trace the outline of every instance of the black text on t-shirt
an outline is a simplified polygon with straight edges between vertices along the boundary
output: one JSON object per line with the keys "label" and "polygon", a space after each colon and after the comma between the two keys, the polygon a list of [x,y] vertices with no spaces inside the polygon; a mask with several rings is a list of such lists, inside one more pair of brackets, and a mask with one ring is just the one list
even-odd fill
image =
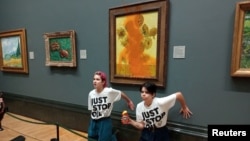
{"label": "black text on t-shirt", "polygon": [[98,117],[103,115],[99,112],[110,108],[111,104],[112,103],[107,103],[107,97],[98,97],[96,98],[92,98],[91,100],[93,107],[92,113],[91,113],[93,117]]}
{"label": "black text on t-shirt", "polygon": [[146,121],[146,128],[151,128],[153,127],[155,122],[157,122],[161,121],[161,120],[165,115],[166,113],[164,112],[160,113],[159,110],[159,108],[157,107],[153,109],[145,112],[142,112],[143,121]]}

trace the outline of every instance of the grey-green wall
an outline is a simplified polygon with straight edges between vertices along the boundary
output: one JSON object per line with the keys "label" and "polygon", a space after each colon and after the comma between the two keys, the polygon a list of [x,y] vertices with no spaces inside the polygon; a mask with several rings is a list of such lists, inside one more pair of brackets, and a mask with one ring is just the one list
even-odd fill
{"label": "grey-green wall", "polygon": [[[109,8],[136,2],[142,2],[142,0],[39,0],[0,0],[0,31],[13,30],[11,29],[25,28],[27,33],[27,44],[28,52],[33,51],[35,56],[34,60],[28,60],[29,68],[29,75],[21,74],[0,72],[0,89],[5,92],[37,98],[45,99],[85,106],[87,106],[87,99],[88,93],[92,88],[92,81],[93,73],[97,70],[102,70],[109,74]],[[170,0],[169,37],[166,65],[166,89],[159,89],[157,96],[162,97],[178,91],[182,91],[190,108],[194,114],[192,118],[188,120],[183,119],[178,113],[180,106],[179,103],[169,112],[169,120],[184,123],[206,127],[209,124],[250,124],[250,95],[249,78],[234,78],[230,77],[231,55],[233,37],[235,8],[235,4],[240,0]],[[77,61],[77,68],[51,68],[45,66],[45,47],[43,34],[47,32],[65,31],[72,29],[76,31]],[[135,103],[141,102],[138,86],[120,85],[110,84],[114,88],[121,89],[131,97]],[[186,59],[173,59],[173,46],[178,45],[186,45]],[[114,111],[121,111],[126,108],[126,104],[123,100],[115,104]],[[79,50],[87,49],[87,59],[83,60],[79,59]]]}

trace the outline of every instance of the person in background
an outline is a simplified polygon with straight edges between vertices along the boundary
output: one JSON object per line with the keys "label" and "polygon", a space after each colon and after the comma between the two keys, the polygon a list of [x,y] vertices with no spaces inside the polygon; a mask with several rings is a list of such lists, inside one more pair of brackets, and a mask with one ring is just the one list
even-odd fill
{"label": "person in background", "polygon": [[5,105],[3,97],[3,93],[4,92],[0,91],[0,131],[1,131],[5,130],[2,128],[2,120],[4,116],[5,112]]}
{"label": "person in background", "polygon": [[140,86],[141,97],[143,101],[137,104],[136,111],[136,120],[131,119],[129,116],[124,114],[121,119],[122,124],[129,124],[133,126],[138,129],[142,130],[140,140],[138,141],[169,141],[169,136],[168,129],[166,126],[167,122],[168,112],[175,104],[176,100],[181,103],[181,107],[180,112],[183,116],[186,119],[191,117],[192,113],[189,109],[181,92],[177,92],[168,96],[167,96],[160,98],[156,97],[156,93],[157,87],[154,83],[150,82],[146,82]]}
{"label": "person in background", "polygon": [[128,107],[132,110],[134,110],[134,105],[130,98],[123,92],[119,90],[114,89],[110,87],[107,87],[107,80],[106,75],[103,71],[98,71],[94,73],[93,79],[93,83],[94,89],[89,92],[88,99],[88,108],[91,112],[91,118],[90,123],[88,129],[88,140],[90,141],[94,139],[94,140],[99,141],[116,141],[116,137],[115,136],[112,132],[112,121],[110,117],[113,108],[114,102],[115,102],[119,101],[122,97],[127,103]]}

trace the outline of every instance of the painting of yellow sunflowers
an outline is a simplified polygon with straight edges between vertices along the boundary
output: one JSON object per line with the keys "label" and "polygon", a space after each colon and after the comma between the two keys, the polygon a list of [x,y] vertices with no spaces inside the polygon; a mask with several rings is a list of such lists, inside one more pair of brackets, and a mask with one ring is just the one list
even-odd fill
{"label": "painting of yellow sunflowers", "polygon": [[164,0],[165,1],[153,1],[123,6],[110,9],[110,61],[111,82],[115,83],[130,84],[140,84],[145,81],[145,79],[153,81],[159,86],[165,87],[165,67],[166,59],[165,61],[166,51],[167,30],[168,5],[168,1]]}

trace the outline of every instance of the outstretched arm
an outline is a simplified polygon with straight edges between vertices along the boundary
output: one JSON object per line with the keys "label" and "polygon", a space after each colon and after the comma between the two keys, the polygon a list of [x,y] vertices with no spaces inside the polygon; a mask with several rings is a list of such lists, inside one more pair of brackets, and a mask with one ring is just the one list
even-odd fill
{"label": "outstretched arm", "polygon": [[144,127],[144,122],[138,122],[132,119],[127,115],[126,116],[122,116],[121,122],[123,123],[121,124],[126,124],[124,125],[129,124],[133,126],[138,129],[142,130]]}
{"label": "outstretched arm", "polygon": [[181,106],[180,113],[184,115],[182,116],[187,119],[188,118],[190,118],[193,113],[191,112],[186,104],[184,97],[181,92],[177,92],[176,95],[176,99],[180,102]]}
{"label": "outstretched arm", "polygon": [[128,107],[132,110],[134,110],[134,104],[132,100],[123,92],[121,92],[121,96],[127,103]]}

